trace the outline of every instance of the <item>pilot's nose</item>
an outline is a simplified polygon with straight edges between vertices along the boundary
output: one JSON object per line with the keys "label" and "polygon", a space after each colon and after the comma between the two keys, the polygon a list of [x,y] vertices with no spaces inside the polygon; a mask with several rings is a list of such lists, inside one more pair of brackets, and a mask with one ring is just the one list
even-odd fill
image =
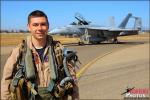
{"label": "pilot's nose", "polygon": [[40,25],[38,25],[37,29],[40,30],[42,29],[42,26]]}

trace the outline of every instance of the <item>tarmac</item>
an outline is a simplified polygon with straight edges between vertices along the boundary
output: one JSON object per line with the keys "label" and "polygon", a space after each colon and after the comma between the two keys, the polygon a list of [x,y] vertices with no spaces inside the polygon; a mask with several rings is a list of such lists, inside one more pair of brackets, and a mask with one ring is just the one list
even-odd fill
{"label": "tarmac", "polygon": [[[144,45],[140,45],[136,46],[123,49],[119,51],[118,50],[112,53],[107,56],[103,57],[103,59],[100,59],[91,66],[92,68],[92,66],[96,67],[98,65],[104,66],[113,65],[117,63],[122,63],[126,62],[139,60],[144,59],[149,59],[149,44],[142,44]],[[109,64],[108,62],[109,60]]]}
{"label": "tarmac", "polygon": [[[122,92],[125,92],[126,88],[129,87],[134,87],[137,89],[149,89],[149,43],[145,43],[147,44],[143,44],[115,51],[114,51],[103,57],[100,57],[89,66],[88,67],[85,71],[84,69],[83,75],[79,75],[81,76],[79,82],[80,95],[81,99],[123,99],[124,96],[121,95]],[[85,91],[87,89],[90,91]],[[147,96],[149,97],[148,93]]]}

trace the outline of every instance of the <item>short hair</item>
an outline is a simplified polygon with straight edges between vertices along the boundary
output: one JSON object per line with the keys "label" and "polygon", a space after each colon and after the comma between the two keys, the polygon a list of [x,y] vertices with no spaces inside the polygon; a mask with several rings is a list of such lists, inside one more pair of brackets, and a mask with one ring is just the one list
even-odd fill
{"label": "short hair", "polygon": [[28,15],[28,24],[29,24],[32,17],[45,17],[47,21],[47,22],[49,26],[48,18],[46,14],[42,11],[38,10],[36,10],[32,12]]}

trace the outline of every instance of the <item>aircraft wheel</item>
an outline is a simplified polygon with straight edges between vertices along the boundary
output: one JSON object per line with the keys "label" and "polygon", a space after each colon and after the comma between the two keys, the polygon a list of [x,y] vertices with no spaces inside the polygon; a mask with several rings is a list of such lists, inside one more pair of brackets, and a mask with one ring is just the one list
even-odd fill
{"label": "aircraft wheel", "polygon": [[118,43],[118,39],[114,39],[113,42],[113,43],[117,44]]}
{"label": "aircraft wheel", "polygon": [[84,43],[82,42],[78,42],[78,45],[84,45]]}

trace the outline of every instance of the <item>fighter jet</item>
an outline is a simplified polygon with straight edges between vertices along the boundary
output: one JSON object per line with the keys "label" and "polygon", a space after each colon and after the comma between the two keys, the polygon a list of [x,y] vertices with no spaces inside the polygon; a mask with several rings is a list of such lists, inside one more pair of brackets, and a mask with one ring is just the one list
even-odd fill
{"label": "fighter jet", "polygon": [[[75,17],[77,20],[77,22],[73,22],[69,25],[63,27],[59,27],[54,29],[49,32],[49,34],[54,34],[71,35],[75,34],[81,37],[80,38],[79,44],[81,44],[100,43],[104,41],[108,41],[114,43],[118,43],[118,41],[117,37],[119,36],[134,35],[138,34],[138,33],[141,28],[141,18],[139,17],[135,17],[130,13],[126,16],[117,28],[113,27],[106,27],[97,25],[93,25],[89,24],[92,22],[85,20],[85,19],[81,14],[77,13],[76,12]],[[135,22],[134,29],[129,29],[125,28],[130,17],[135,19]]]}

